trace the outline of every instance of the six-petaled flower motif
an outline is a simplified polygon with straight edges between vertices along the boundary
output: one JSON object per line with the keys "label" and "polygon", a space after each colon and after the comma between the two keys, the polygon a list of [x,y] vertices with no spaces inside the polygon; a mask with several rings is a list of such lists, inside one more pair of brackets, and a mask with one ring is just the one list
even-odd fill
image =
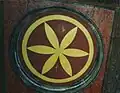
{"label": "six-petaled flower motif", "polygon": [[79,28],[76,27],[72,29],[67,33],[63,39],[59,45],[59,43],[58,39],[53,29],[46,23],[44,23],[45,27],[45,32],[48,39],[50,43],[53,47],[51,47],[43,45],[37,45],[28,47],[28,51],[29,50],[33,52],[40,54],[53,54],[49,57],[51,58],[48,58],[44,65],[42,69],[42,74],[45,74],[46,73],[54,67],[58,59],[60,60],[60,63],[65,72],[69,75],[72,76],[72,68],[69,61],[66,56],[75,57],[83,57],[88,55],[88,53],[82,50],[78,49],[71,48],[67,48],[73,41],[77,33],[77,29]]}

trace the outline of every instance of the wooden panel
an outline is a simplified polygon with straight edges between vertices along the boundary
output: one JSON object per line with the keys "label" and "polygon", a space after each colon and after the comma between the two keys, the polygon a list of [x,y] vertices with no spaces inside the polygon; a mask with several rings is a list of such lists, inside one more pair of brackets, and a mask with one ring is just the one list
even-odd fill
{"label": "wooden panel", "polygon": [[54,6],[54,5],[67,7],[72,8],[73,8],[77,11],[79,11],[81,12],[88,17],[97,25],[102,36],[104,45],[105,45],[104,50],[104,61],[101,67],[100,73],[99,74],[95,82],[90,86],[86,89],[83,91],[86,93],[101,93],[103,79],[104,77],[105,68],[106,64],[108,50],[109,48],[110,38],[112,30],[112,25],[114,13],[114,11],[112,10],[102,8],[95,6],[97,7],[90,5],[91,6],[84,5],[74,4],[70,5],[72,4],[63,3],[65,4],[58,2],[54,2],[50,1],[48,2],[43,0],[44,2],[39,1],[35,0],[36,1],[30,0],[31,1],[21,0],[9,0],[5,2],[5,30],[4,34],[5,34],[4,38],[5,46],[5,63],[7,75],[7,92],[14,93],[23,93],[21,92],[28,93],[35,93],[35,91],[33,89],[26,87],[20,79],[20,78],[16,76],[16,75],[13,71],[10,64],[11,64],[10,61],[8,53],[9,49],[9,41],[11,33],[13,30],[13,29],[15,26],[19,21],[27,12],[37,8],[41,8],[47,6]]}
{"label": "wooden panel", "polygon": [[0,1],[0,43],[1,41],[0,50],[1,54],[0,55],[1,56],[0,61],[1,59],[0,70],[1,74],[0,81],[1,82],[0,85],[0,92],[3,93],[5,92],[5,78],[4,65],[4,59],[3,46],[4,45],[3,42],[3,26],[4,28],[3,19],[3,1]]}
{"label": "wooden panel", "polygon": [[104,82],[103,93],[119,93],[120,91],[120,71],[119,73],[120,69],[120,62],[119,64],[120,58],[120,42],[119,44],[120,40],[120,9],[118,9],[120,8],[116,9],[115,18],[113,26],[113,32],[111,38],[111,45],[109,53],[107,68],[107,72],[105,76]]}

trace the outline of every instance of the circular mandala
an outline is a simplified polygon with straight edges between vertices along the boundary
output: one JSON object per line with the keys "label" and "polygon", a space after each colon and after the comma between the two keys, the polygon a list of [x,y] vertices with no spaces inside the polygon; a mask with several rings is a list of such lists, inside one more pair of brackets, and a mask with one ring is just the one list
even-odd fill
{"label": "circular mandala", "polygon": [[32,85],[35,88],[41,91],[46,91],[55,92],[59,91],[64,92],[73,90],[73,91],[78,89],[83,88],[93,81],[93,80],[96,76],[100,68],[103,58],[103,46],[101,38],[97,28],[93,22],[82,14],[82,13],[77,12],[69,9],[57,7],[49,7],[51,8],[39,9],[31,12],[26,15],[16,27],[14,32],[13,33],[11,41],[10,54],[13,61],[15,65],[15,69],[23,80],[24,80],[26,84]]}

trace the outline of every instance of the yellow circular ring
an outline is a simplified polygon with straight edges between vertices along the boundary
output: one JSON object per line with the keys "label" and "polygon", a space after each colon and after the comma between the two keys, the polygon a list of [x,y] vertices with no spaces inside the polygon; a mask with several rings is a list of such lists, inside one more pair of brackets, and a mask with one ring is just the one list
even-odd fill
{"label": "yellow circular ring", "polygon": [[[55,83],[64,83],[72,81],[78,78],[86,72],[90,66],[91,65],[94,53],[94,48],[93,41],[90,34],[86,28],[78,21],[70,17],[63,15],[50,15],[43,17],[35,21],[27,30],[23,38],[22,45],[22,52],[23,58],[25,62],[26,65],[33,74],[39,78],[45,81]],[[41,74],[34,68],[29,60],[27,52],[27,46],[28,40],[31,34],[34,30],[36,27],[45,22],[50,21],[52,20],[63,20],[75,25],[77,27],[83,32],[86,37],[88,41],[89,47],[89,56],[87,61],[85,65],[80,71],[81,72],[79,72],[71,77],[63,79],[56,79],[47,77]]]}

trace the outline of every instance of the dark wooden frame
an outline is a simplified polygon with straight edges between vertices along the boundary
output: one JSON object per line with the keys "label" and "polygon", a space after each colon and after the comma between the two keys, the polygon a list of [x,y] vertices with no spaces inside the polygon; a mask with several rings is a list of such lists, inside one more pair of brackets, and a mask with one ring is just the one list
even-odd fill
{"label": "dark wooden frame", "polygon": [[120,69],[120,7],[117,7],[115,10],[115,14],[114,18],[113,27],[110,46],[109,52],[108,59],[106,67],[106,72],[108,73],[105,73],[104,83],[103,88],[103,93],[120,93],[120,71],[119,73]]}
{"label": "dark wooden frame", "polygon": [[4,34],[4,4],[3,0],[1,0],[0,3],[0,53],[1,51],[0,56],[0,62],[1,60],[0,65],[0,70],[1,74],[0,81],[1,82],[0,85],[0,91],[1,93],[5,93],[6,88],[5,90],[5,83],[6,85],[5,80],[5,75],[4,62],[4,38],[3,40]]}

